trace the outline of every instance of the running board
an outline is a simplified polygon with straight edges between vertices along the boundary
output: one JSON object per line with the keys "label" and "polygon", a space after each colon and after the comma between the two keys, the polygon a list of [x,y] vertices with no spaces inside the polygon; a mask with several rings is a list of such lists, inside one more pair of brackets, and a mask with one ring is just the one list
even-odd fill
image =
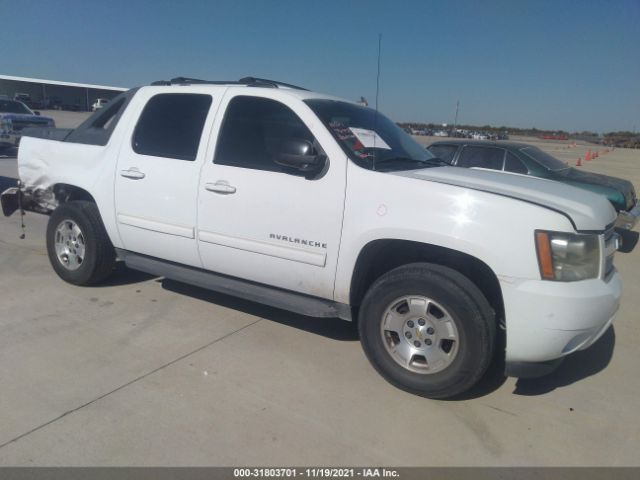
{"label": "running board", "polygon": [[189,284],[203,288],[238,297],[258,303],[312,317],[331,318],[339,318],[348,321],[352,320],[351,309],[349,305],[320,298],[289,291],[232,277],[139,254],[116,248],[117,256],[124,261],[127,267],[154,275]]}

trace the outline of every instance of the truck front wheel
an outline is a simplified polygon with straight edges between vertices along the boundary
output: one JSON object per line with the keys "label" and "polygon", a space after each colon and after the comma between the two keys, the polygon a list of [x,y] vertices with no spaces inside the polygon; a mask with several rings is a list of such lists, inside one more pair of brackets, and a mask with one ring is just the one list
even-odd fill
{"label": "truck front wheel", "polygon": [[461,394],[479,381],[491,362],[496,336],[496,324],[493,311],[482,293],[469,279],[452,269],[438,265],[425,263],[414,263],[394,269],[376,280],[365,296],[359,314],[359,329],[362,346],[370,362],[387,381],[403,390],[431,398],[449,398]]}
{"label": "truck front wheel", "polygon": [[101,282],[112,272],[115,264],[115,251],[105,229],[96,204],[88,201],[73,201],[59,205],[49,218],[46,235],[48,256],[54,270],[63,280],[76,285],[91,285]]}

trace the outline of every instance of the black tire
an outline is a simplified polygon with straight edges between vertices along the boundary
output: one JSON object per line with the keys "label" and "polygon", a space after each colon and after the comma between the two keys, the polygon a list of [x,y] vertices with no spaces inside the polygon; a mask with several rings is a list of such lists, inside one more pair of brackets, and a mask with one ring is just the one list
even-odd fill
{"label": "black tire", "polygon": [[[397,268],[387,273],[374,282],[364,297],[359,314],[358,323],[362,346],[371,364],[391,384],[408,392],[435,399],[444,399],[457,396],[471,388],[481,379],[491,362],[496,341],[496,327],[495,314],[479,289],[466,277],[454,270],[439,265],[424,263],[414,263]],[[418,373],[398,363],[386,345],[395,342],[398,336],[388,332],[383,338],[382,328],[385,314],[398,298],[412,295],[429,298],[448,311],[448,318],[453,320],[458,338],[455,353],[448,365],[441,370],[428,373],[426,358],[419,355],[414,357],[425,364],[411,364],[426,369]],[[451,348],[451,344],[438,343]],[[434,337],[434,342],[444,342]],[[427,342],[420,333],[420,340]],[[397,342],[405,341],[405,338],[399,338]]]}
{"label": "black tire", "polygon": [[[108,236],[102,221],[96,204],[88,201],[72,201],[58,206],[49,218],[46,237],[48,254],[51,265],[60,278],[71,284],[86,286],[96,284],[107,278],[113,271],[116,257],[114,248]],[[84,242],[84,255],[78,267],[72,270],[59,259],[56,250],[55,242],[57,227],[66,221],[70,221],[76,224],[81,231]]]}

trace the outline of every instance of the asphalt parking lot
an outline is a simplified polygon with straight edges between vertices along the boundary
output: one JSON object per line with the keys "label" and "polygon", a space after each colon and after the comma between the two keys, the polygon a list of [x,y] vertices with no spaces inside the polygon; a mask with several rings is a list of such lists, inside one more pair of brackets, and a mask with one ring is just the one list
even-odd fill
{"label": "asphalt parking lot", "polygon": [[[640,309],[640,249],[630,254],[618,254],[616,263],[625,283],[624,300],[614,325],[596,345],[567,359],[553,375],[533,380],[504,379],[497,368],[466,400],[434,401],[407,394],[387,384],[368,364],[352,325],[343,321],[312,319],[120,268],[112,280],[101,287],[81,288],[62,283],[49,266],[44,240],[47,217],[27,213],[25,239],[20,240],[20,216],[0,217],[0,429],[0,465],[388,465],[392,466],[551,465],[638,465],[640,376],[636,372],[640,361],[638,313]],[[640,188],[640,151],[617,149],[581,167],[587,170],[628,178]],[[529,140],[572,165],[588,146],[567,147],[568,143]],[[16,177],[16,160],[0,156],[0,177]],[[434,139],[419,138],[425,145]]]}

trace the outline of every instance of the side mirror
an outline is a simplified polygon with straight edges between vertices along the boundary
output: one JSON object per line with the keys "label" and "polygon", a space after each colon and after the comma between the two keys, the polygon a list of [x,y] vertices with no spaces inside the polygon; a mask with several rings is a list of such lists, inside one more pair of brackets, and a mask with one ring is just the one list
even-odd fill
{"label": "side mirror", "polygon": [[40,116],[41,115],[40,111],[34,111],[34,113],[36,116]]}
{"label": "side mirror", "polygon": [[288,139],[281,142],[276,149],[274,160],[276,164],[297,170],[304,173],[314,172],[320,170],[325,164],[327,158],[323,155],[317,154],[311,142],[300,139]]}

